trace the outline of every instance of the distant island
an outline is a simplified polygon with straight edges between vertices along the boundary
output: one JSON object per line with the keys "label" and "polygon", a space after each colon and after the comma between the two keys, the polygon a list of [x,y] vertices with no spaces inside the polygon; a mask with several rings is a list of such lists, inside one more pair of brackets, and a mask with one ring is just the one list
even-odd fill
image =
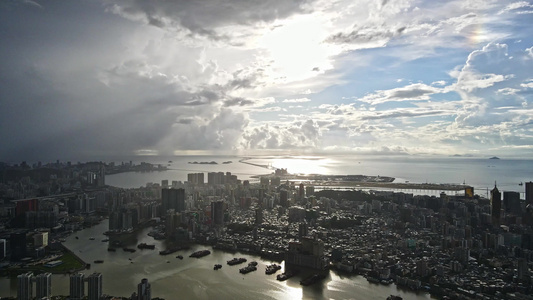
{"label": "distant island", "polygon": [[494,156],[492,157],[488,159],[501,159],[498,157]]}
{"label": "distant island", "polygon": [[208,162],[199,162],[196,161],[192,162],[188,162],[188,164],[218,164],[218,163],[214,161]]}

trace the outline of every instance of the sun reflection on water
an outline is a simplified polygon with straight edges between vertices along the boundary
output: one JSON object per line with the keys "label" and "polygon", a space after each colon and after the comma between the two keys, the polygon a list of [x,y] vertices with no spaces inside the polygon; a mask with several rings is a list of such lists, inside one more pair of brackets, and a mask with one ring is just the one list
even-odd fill
{"label": "sun reflection on water", "polygon": [[330,158],[316,157],[307,156],[309,157],[287,158],[275,158],[271,160],[271,164],[273,168],[280,169],[287,169],[288,173],[293,174],[329,174],[329,166],[332,162]]}

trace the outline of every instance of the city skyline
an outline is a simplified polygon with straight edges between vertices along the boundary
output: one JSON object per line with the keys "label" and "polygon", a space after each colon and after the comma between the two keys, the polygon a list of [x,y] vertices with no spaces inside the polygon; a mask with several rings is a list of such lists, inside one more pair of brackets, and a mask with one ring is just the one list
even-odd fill
{"label": "city skyline", "polygon": [[248,154],[265,153],[318,154],[384,154],[530,157],[533,149],[532,95],[533,40],[528,31],[532,24],[533,3],[529,1],[373,1],[250,1],[228,0],[213,2],[171,1],[82,1],[74,2],[38,1],[5,1],[0,4],[1,47],[0,136],[4,146],[0,151],[0,161],[102,159],[124,155]]}

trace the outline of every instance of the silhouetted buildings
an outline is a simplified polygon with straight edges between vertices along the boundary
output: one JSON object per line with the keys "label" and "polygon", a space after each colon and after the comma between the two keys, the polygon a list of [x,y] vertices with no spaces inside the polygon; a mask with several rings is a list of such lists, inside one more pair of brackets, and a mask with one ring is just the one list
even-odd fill
{"label": "silhouetted buildings", "polygon": [[212,224],[215,225],[223,225],[224,223],[224,202],[222,201],[214,201],[212,202],[211,203],[211,216]]}
{"label": "silhouetted buildings", "polygon": [[533,204],[533,182],[531,181],[525,183],[525,197],[526,205],[529,204]]}
{"label": "silhouetted buildings", "polygon": [[521,208],[520,193],[511,191],[504,191],[503,194],[503,204],[504,210],[506,213],[510,213],[518,216],[519,215],[521,214],[522,210]]}
{"label": "silhouetted buildings", "polygon": [[324,243],[320,240],[314,238],[306,237],[302,237],[299,242],[290,242],[288,251],[286,252],[285,259],[285,263],[290,267],[303,267],[316,270],[325,270],[327,265],[327,261],[324,256]]}
{"label": "silhouetted buildings", "polygon": [[175,189],[173,188],[167,189],[162,189],[162,206],[163,212],[169,209],[173,209],[177,212],[185,211],[185,190],[182,188]]}
{"label": "silhouetted buildings", "polygon": [[491,208],[491,214],[492,224],[498,226],[500,225],[502,203],[501,198],[501,194],[495,185],[494,189],[491,190],[490,202]]}
{"label": "silhouetted buildings", "polygon": [[196,185],[203,185],[204,183],[204,173],[191,173],[187,174],[187,179],[189,183]]}

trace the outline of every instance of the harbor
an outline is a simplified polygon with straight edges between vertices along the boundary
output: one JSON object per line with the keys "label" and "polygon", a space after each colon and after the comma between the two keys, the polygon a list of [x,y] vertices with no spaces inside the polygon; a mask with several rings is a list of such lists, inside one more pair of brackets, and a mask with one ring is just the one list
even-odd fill
{"label": "harbor", "polygon": [[[387,285],[377,285],[369,283],[365,277],[338,273],[330,271],[325,278],[309,286],[304,286],[299,283],[308,275],[298,274],[284,280],[276,280],[276,276],[270,276],[264,273],[265,268],[274,263],[279,264],[282,268],[275,274],[279,275],[286,271],[283,262],[268,260],[255,255],[237,252],[227,252],[200,245],[193,245],[189,248],[177,250],[172,256],[159,255],[159,251],[163,251],[167,248],[164,241],[155,240],[147,235],[151,228],[145,228],[135,233],[123,247],[134,249],[140,242],[155,246],[155,251],[137,251],[133,252],[115,251],[108,251],[108,243],[102,243],[98,238],[92,242],[88,237],[101,237],[108,227],[107,219],[100,224],[80,231],[66,238],[64,245],[86,262],[103,261],[92,265],[91,269],[81,271],[87,274],[94,272],[102,273],[104,282],[104,294],[127,297],[136,289],[136,283],[147,277],[152,285],[152,296],[171,299],[178,292],[185,299],[210,299],[216,297],[239,299],[312,299],[346,299],[357,293],[364,299],[385,299],[392,294],[403,296],[404,299],[429,299],[430,295],[423,293],[414,293],[407,290],[396,288],[395,284]],[[53,295],[69,295],[69,275],[57,274],[52,277]],[[257,271],[246,274],[239,273],[239,269],[246,264],[231,266],[225,263],[236,257],[257,262]],[[16,297],[16,278],[0,278],[0,287],[6,296]],[[193,252],[208,249],[211,253],[199,259],[189,257]],[[225,266],[215,271],[213,267],[216,263]],[[176,257],[183,256],[182,260]]]}

